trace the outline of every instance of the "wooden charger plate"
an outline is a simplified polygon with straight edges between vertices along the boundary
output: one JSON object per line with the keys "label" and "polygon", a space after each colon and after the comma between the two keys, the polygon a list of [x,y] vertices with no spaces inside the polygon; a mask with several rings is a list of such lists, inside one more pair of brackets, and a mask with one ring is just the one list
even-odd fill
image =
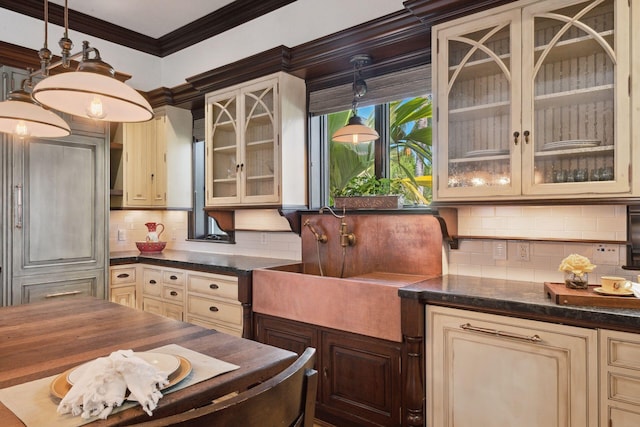
{"label": "wooden charger plate", "polygon": [[[67,380],[68,374],[77,367],[73,367],[57,376],[50,384],[50,393],[57,398],[61,399],[68,393],[72,386]],[[191,363],[184,357],[176,355],[180,362],[179,366],[168,378],[170,383],[161,389],[163,390],[176,384],[183,380],[191,373],[192,367]]]}

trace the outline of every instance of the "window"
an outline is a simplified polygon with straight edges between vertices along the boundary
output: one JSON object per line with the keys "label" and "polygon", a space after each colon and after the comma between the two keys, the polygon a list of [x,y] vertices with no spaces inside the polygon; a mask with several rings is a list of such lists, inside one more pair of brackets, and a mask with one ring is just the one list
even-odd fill
{"label": "window", "polygon": [[431,202],[432,150],[431,132],[432,126],[432,99],[430,93],[430,65],[389,75],[368,79],[369,93],[362,101],[375,103],[358,109],[358,115],[370,126],[376,128],[381,137],[377,141],[356,145],[332,142],[330,137],[339,128],[345,124],[350,116],[351,89],[350,85],[310,93],[310,196],[311,207],[315,208],[332,203],[333,194],[355,178],[361,176],[373,176],[390,179],[400,184],[406,205],[425,205]]}
{"label": "window", "polygon": [[221,229],[215,219],[210,217],[204,209],[205,201],[205,142],[201,140],[193,143],[193,171],[194,207],[189,217],[188,236],[189,240],[203,240],[215,242],[231,243],[235,243],[235,236],[233,231],[226,232]]}

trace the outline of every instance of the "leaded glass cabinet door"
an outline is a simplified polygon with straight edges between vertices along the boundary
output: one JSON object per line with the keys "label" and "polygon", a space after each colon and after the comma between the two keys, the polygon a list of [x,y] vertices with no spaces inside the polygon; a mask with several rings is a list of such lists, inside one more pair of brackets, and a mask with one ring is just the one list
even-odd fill
{"label": "leaded glass cabinet door", "polygon": [[237,203],[240,199],[240,183],[239,179],[241,159],[240,138],[241,123],[239,119],[239,91],[236,90],[218,95],[212,98],[208,98],[206,103],[207,113],[206,144],[207,148],[206,157],[207,164],[206,173],[206,205],[211,206],[218,204],[230,204]]}
{"label": "leaded glass cabinet door", "polygon": [[523,129],[530,129],[531,134],[526,156],[523,160],[523,170],[528,174],[523,178],[524,194],[583,194],[625,192],[629,191],[629,95],[627,85],[629,66],[628,24],[630,13],[627,1],[605,0],[576,1],[554,0],[534,4],[523,9],[523,73],[529,76],[523,78],[523,98],[528,101],[523,107]]}
{"label": "leaded glass cabinet door", "polygon": [[520,33],[519,28],[520,10],[513,10],[463,22],[438,31],[434,43],[437,47],[437,147],[438,165],[437,190],[438,198],[455,197],[471,198],[484,196],[513,195],[520,193],[520,138],[514,139],[513,132],[519,130],[520,112]]}
{"label": "leaded glass cabinet door", "polygon": [[277,79],[271,79],[242,89],[241,94],[242,101],[243,127],[242,161],[240,167],[243,202],[248,203],[277,203],[279,199],[277,180],[279,164],[277,156],[278,132],[278,108]]}

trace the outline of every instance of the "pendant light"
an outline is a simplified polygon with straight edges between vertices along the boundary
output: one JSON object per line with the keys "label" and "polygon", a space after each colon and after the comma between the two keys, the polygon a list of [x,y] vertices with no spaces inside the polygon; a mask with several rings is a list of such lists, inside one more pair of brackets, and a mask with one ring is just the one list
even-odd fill
{"label": "pendant light", "polygon": [[13,134],[21,139],[30,137],[45,138],[54,138],[66,136],[70,134],[70,126],[60,117],[51,111],[45,109],[35,101],[27,91],[20,89],[11,92],[6,101],[0,103],[0,132]]}
{"label": "pendant light", "polygon": [[[68,36],[68,6],[65,0],[64,15],[64,22],[65,28],[64,35],[59,44],[62,49],[62,61],[50,65],[46,54],[40,54],[42,65],[41,73],[47,77],[35,85],[32,95],[36,101],[48,107],[74,115],[100,120],[118,122],[140,122],[150,120],[153,116],[152,108],[146,99],[131,87],[116,79],[114,69],[108,64],[102,61],[98,50],[90,47],[88,42],[83,42],[82,52],[73,55],[69,54],[73,45]],[[81,56],[81,60],[76,71],[63,72],[52,76],[48,76],[48,70],[62,65],[64,69],[69,67],[72,59]],[[89,58],[90,53],[94,53],[94,58]]]}
{"label": "pendant light", "polygon": [[359,144],[359,143],[368,142],[378,139],[379,135],[377,131],[365,125],[361,117],[357,116],[357,110],[358,100],[362,98],[367,92],[367,88],[366,83],[361,75],[361,68],[366,65],[370,64],[371,60],[371,56],[364,54],[353,56],[350,60],[354,67],[352,88],[354,96],[352,106],[352,115],[347,124],[335,132],[332,137],[333,141],[337,142]]}
{"label": "pendant light", "polygon": [[[0,132],[12,134],[21,139],[30,137],[43,138],[54,138],[66,136],[70,134],[70,127],[63,119],[53,112],[44,108],[33,99],[31,95],[26,89],[33,90],[31,76],[33,70],[28,70],[28,77],[24,80],[20,89],[14,90],[8,95],[7,100],[0,102]],[[47,21],[46,16],[48,13],[47,1],[45,1],[45,45],[41,51],[41,55],[46,55],[47,25]]]}

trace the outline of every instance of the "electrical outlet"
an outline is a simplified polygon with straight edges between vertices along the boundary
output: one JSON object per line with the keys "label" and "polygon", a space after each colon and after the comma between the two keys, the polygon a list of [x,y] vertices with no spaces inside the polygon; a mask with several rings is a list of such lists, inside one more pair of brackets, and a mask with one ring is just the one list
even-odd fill
{"label": "electrical outlet", "polygon": [[523,261],[530,261],[530,243],[528,242],[517,242],[516,247],[516,256],[518,260]]}
{"label": "electrical outlet", "polygon": [[619,265],[619,250],[618,245],[598,244],[595,247],[593,259],[593,263],[597,265],[600,264],[615,265]]}
{"label": "electrical outlet", "polygon": [[117,234],[117,240],[120,241],[126,241],[126,230],[122,229],[118,229]]}
{"label": "electrical outlet", "polygon": [[263,232],[261,233],[260,234],[260,243],[264,245],[267,244],[267,234]]}
{"label": "electrical outlet", "polygon": [[494,241],[493,244],[493,259],[496,260],[506,260],[507,258],[507,244],[506,240],[501,240],[499,241]]}

